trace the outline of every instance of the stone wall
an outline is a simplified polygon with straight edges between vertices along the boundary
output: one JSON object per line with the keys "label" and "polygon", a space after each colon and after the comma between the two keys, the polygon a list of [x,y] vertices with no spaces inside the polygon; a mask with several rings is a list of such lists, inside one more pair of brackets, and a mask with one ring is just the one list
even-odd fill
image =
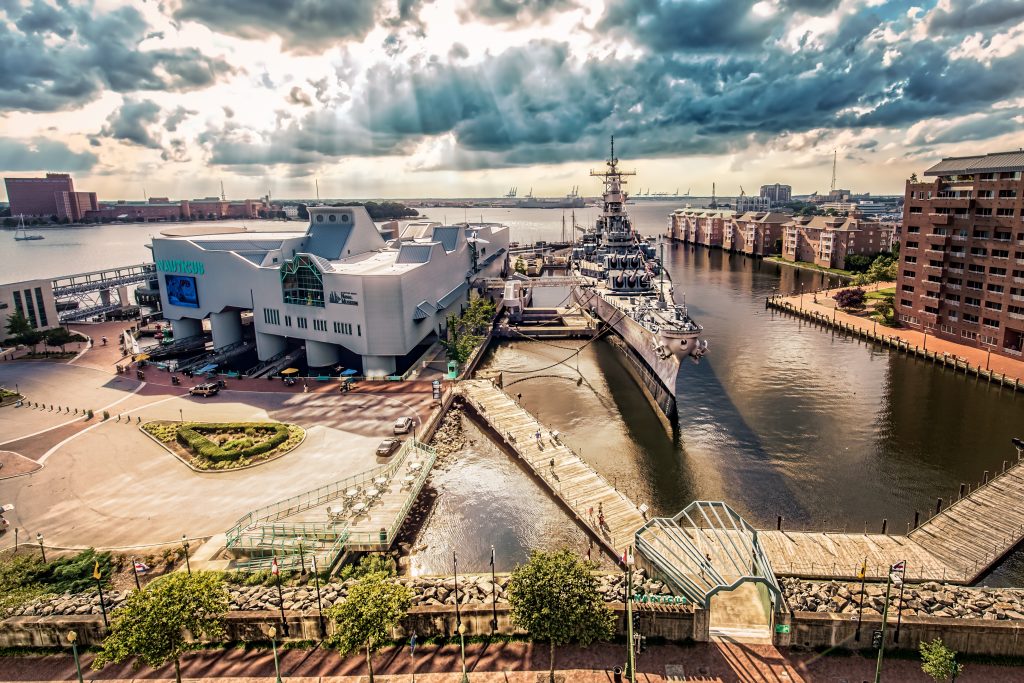
{"label": "stone wall", "polygon": [[[1024,621],[1024,590],[975,588],[930,582],[919,584],[906,584],[901,603],[899,588],[891,588],[889,614],[894,616],[901,610],[904,618],[911,616],[990,620],[994,621],[1013,620]],[[782,589],[789,607],[794,611],[857,615],[860,603],[860,584],[833,581],[819,582],[788,578],[781,581]],[[863,615],[880,616],[884,606],[885,584],[869,583],[865,585]]]}

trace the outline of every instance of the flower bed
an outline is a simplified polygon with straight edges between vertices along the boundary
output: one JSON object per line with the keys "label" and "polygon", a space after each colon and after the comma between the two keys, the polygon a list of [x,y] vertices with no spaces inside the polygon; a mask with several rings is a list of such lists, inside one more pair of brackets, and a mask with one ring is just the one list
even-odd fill
{"label": "flower bed", "polygon": [[196,469],[203,470],[220,470],[240,468],[267,461],[285,454],[300,444],[305,435],[305,430],[297,425],[282,423],[213,423],[154,421],[144,424],[141,428],[173,453]]}

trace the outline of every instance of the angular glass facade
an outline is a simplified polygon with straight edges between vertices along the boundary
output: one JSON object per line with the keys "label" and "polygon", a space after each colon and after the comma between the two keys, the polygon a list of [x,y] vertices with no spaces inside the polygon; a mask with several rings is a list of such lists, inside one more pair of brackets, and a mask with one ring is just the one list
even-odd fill
{"label": "angular glass facade", "polygon": [[304,255],[297,255],[293,259],[282,264],[280,271],[284,303],[321,307],[325,307],[325,301],[322,274],[309,257]]}

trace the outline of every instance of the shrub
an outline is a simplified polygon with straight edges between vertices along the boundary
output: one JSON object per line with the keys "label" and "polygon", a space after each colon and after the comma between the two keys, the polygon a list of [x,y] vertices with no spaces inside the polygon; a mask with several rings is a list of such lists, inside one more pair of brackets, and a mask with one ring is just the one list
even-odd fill
{"label": "shrub", "polygon": [[109,419],[109,412],[105,410],[104,410],[102,414],[102,420],[105,421]]}
{"label": "shrub", "polygon": [[[198,456],[214,462],[250,458],[274,450],[288,440],[290,433],[289,426],[284,424],[262,425],[254,425],[246,423],[208,423],[197,427],[185,426],[178,428],[176,438],[180,444]],[[229,430],[236,431],[254,428],[256,434],[273,434],[265,441],[237,450],[231,450],[216,443],[201,432],[206,431]],[[246,437],[251,441],[251,437]]]}
{"label": "shrub", "polygon": [[87,409],[87,420],[91,420],[94,416],[93,410],[89,409],[88,411]]}
{"label": "shrub", "polygon": [[865,295],[865,291],[860,288],[843,289],[833,296],[839,307],[844,309],[859,308],[864,305]]}

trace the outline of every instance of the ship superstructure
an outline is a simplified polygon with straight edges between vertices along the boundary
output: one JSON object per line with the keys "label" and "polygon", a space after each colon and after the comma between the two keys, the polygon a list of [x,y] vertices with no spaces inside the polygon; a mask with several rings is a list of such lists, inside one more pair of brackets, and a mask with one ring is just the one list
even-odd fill
{"label": "ship superstructure", "polygon": [[671,419],[676,413],[675,387],[681,359],[688,357],[697,360],[707,352],[707,341],[700,339],[703,328],[689,316],[685,303],[675,303],[673,283],[663,267],[662,254],[656,253],[655,238],[644,238],[633,226],[624,206],[627,200],[626,177],[636,173],[619,170],[612,137],[610,156],[603,171],[591,171],[591,175],[603,179],[602,211],[592,228],[587,228],[572,248],[572,270],[581,282],[574,290],[574,299],[610,326],[622,340],[626,352],[655,402]]}

